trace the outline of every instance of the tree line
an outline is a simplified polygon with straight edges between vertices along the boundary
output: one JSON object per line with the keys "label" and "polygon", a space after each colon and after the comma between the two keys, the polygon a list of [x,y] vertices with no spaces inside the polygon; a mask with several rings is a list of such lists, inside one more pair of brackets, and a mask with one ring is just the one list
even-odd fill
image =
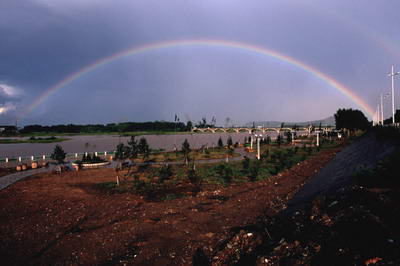
{"label": "tree line", "polygon": [[100,124],[96,124],[78,125],[74,124],[60,125],[45,126],[39,125],[28,125],[24,127],[20,130],[19,129],[20,133],[36,133],[40,132],[53,133],[82,133],[123,132],[148,131],[190,131],[193,124],[189,121],[186,125],[182,122],[176,122],[156,121],[153,122],[128,122],[120,123]]}

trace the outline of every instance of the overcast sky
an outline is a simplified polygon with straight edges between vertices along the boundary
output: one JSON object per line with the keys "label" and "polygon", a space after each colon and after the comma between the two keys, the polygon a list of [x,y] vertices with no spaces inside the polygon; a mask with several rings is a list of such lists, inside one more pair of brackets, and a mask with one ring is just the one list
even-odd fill
{"label": "overcast sky", "polygon": [[[187,46],[158,49],[119,59],[94,70],[58,90],[30,112],[26,112],[27,107],[44,92],[74,72],[100,59],[133,47],[172,40],[209,39],[244,43],[274,50],[306,64],[333,78],[350,88],[375,110],[379,94],[389,92],[390,81],[386,74],[393,63],[400,71],[400,0],[373,1],[324,1],[262,0],[258,1],[214,0],[164,0],[0,0],[0,124],[14,123],[17,118],[20,124],[101,123],[130,121],[173,120],[176,113],[182,121],[190,120],[198,121],[205,116],[209,122],[214,115],[222,126],[228,116],[235,125],[252,121],[269,120],[302,121],[329,117],[339,108],[361,108],[336,89],[305,70],[274,58],[242,50],[225,47]],[[390,102],[385,100],[385,117],[390,116]],[[400,104],[400,93],[396,93],[397,105]]]}

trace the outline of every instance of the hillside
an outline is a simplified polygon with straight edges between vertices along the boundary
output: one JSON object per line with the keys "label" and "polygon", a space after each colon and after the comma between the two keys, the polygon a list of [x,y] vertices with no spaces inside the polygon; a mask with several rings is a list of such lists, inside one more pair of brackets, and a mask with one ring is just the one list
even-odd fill
{"label": "hillside", "polygon": [[[324,119],[317,120],[311,121],[300,122],[270,121],[255,121],[254,123],[257,128],[257,126],[272,127],[280,127],[283,122],[286,126],[290,125],[307,126],[311,124],[312,125],[316,125],[316,126],[320,124],[324,126],[328,125],[329,126],[334,126],[335,124],[335,120],[333,116],[331,116]],[[249,122],[244,125],[248,127],[249,127],[253,126],[253,122]]]}

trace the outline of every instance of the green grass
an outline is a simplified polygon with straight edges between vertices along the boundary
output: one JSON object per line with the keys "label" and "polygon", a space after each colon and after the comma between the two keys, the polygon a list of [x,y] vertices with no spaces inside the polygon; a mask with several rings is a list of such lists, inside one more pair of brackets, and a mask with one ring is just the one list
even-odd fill
{"label": "green grass", "polygon": [[[196,164],[196,174],[203,184],[223,186],[228,186],[232,183],[254,182],[266,179],[283,171],[307,159],[318,155],[319,151],[332,149],[340,145],[336,142],[325,142],[319,150],[317,147],[303,149],[302,146],[296,149],[292,146],[288,145],[282,145],[279,147],[276,145],[262,145],[263,152],[269,150],[268,156],[264,153],[261,160],[249,159],[246,164],[245,161],[232,161],[228,163],[222,162],[214,163]],[[181,184],[189,182],[188,174],[194,165],[190,162],[189,165],[170,165],[171,169],[171,177],[160,183],[160,172],[161,166],[148,165],[145,167],[137,167],[134,171],[129,179],[130,181],[125,186],[117,187],[110,183],[104,183],[102,188],[115,192],[119,192],[124,191],[132,193],[144,195],[149,199],[156,198],[159,200],[169,200],[182,197],[181,192],[165,190],[168,188],[175,188]],[[168,157],[172,160],[184,159],[179,154],[173,153],[169,153]],[[214,152],[219,155],[226,155],[226,150],[222,149]],[[134,176],[141,177],[141,181],[133,181]],[[194,152],[204,154],[199,151]],[[170,156],[178,156],[172,158]]]}
{"label": "green grass", "polygon": [[[217,148],[213,149],[209,148],[208,151],[203,153],[201,150],[192,150],[189,154],[189,161],[198,160],[202,160],[221,159],[225,158],[228,154],[230,158],[239,156],[241,155],[237,153],[233,153],[229,154],[227,149],[219,149]],[[156,152],[149,155],[148,161],[159,162],[180,162],[184,161],[184,157],[182,152]],[[135,159],[135,162],[144,162],[140,155],[139,159]]]}
{"label": "green grass", "polygon": [[33,137],[29,139],[0,139],[0,144],[11,144],[30,143],[49,143],[62,142],[70,139],[66,138],[58,138],[54,137],[44,138],[39,138]]}

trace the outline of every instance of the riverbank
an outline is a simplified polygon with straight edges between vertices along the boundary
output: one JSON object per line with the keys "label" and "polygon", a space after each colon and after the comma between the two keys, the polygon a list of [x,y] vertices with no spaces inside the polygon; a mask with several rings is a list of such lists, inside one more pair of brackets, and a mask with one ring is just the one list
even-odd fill
{"label": "riverbank", "polygon": [[185,131],[149,131],[117,132],[101,132],[95,131],[93,132],[68,133],[64,132],[38,132],[22,134],[4,136],[1,138],[28,137],[36,137],[61,136],[91,136],[106,135],[127,136],[131,136],[154,135],[163,135],[186,134],[191,134],[195,132]]}
{"label": "riverbank", "polygon": [[54,137],[54,136],[42,138],[43,137],[33,137],[33,136],[29,138],[16,139],[14,138],[0,138],[0,144],[16,144],[29,143],[33,144],[38,143],[58,143],[69,140],[68,138],[64,138]]}

